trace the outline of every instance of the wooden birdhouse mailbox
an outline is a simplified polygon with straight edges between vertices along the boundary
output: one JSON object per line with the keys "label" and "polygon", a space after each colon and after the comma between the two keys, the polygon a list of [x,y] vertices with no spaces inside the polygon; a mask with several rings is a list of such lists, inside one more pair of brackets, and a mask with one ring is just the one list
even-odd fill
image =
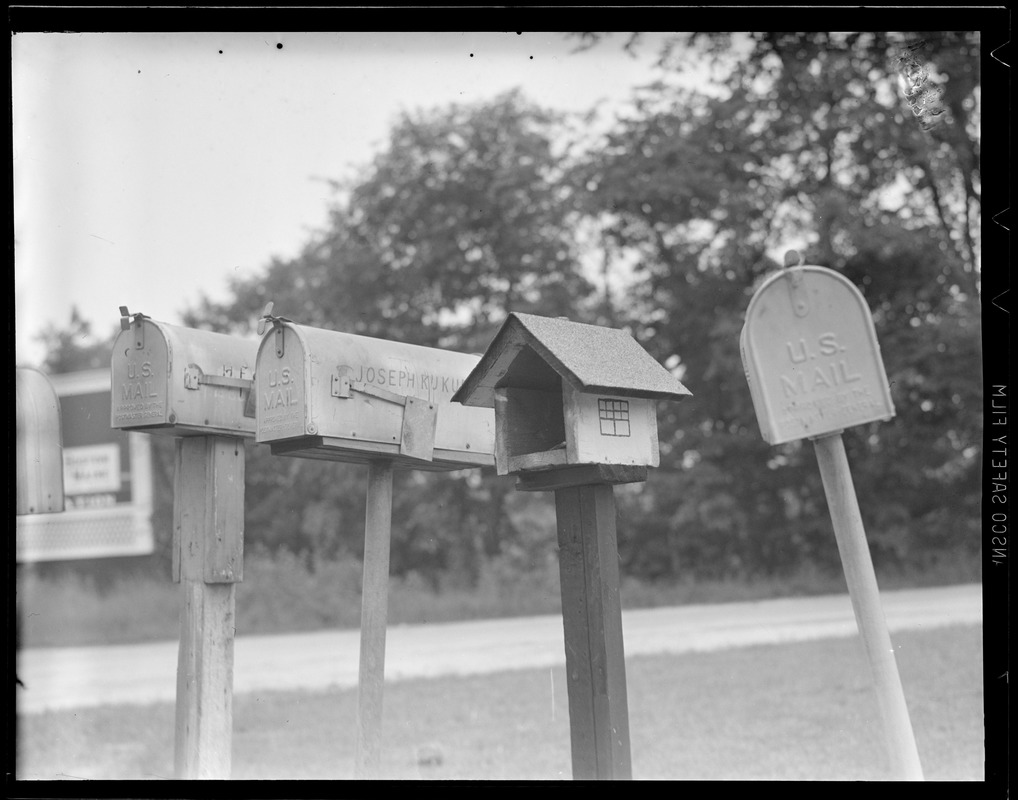
{"label": "wooden birdhouse mailbox", "polygon": [[479,362],[452,399],[465,405],[495,408],[495,461],[498,474],[524,475],[567,467],[596,466],[619,467],[615,475],[645,476],[647,467],[658,467],[659,455],[655,400],[662,399],[680,400],[692,394],[624,331],[552,318],[511,313]]}
{"label": "wooden birdhouse mailbox", "polygon": [[573,778],[631,779],[630,751],[613,485],[645,480],[648,468],[659,464],[656,399],[682,400],[692,394],[624,331],[512,312],[452,399],[467,405],[495,408],[495,463],[499,475],[517,475],[517,490],[554,491],[570,721]]}

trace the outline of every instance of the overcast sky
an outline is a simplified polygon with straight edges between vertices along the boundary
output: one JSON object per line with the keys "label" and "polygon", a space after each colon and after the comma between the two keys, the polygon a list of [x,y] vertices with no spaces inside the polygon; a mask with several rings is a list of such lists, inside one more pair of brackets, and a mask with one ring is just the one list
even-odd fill
{"label": "overcast sky", "polygon": [[35,336],[48,325],[67,326],[74,305],[103,337],[118,324],[120,304],[172,324],[203,294],[224,300],[229,277],[257,275],[273,256],[291,258],[324,222],[332,193],[325,180],[347,177],[382,147],[398,112],[490,98],[518,85],[532,101],[556,109],[584,111],[601,101],[624,102],[634,87],[653,80],[651,40],[636,61],[622,52],[620,39],[583,53],[571,53],[575,45],[557,33],[470,33],[380,33],[16,34],[12,42],[15,203],[17,360],[22,365],[37,365],[44,356]]}

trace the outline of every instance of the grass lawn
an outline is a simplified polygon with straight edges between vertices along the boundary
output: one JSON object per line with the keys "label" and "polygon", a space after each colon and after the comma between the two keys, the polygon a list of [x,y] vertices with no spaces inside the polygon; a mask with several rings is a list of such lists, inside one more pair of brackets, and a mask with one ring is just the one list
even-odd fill
{"label": "grass lawn", "polygon": [[[855,638],[754,647],[696,654],[633,657],[626,662],[633,773],[636,780],[882,780],[888,777],[874,695],[861,642]],[[385,689],[383,774],[390,779],[554,780],[571,778],[568,713],[564,667],[390,683]],[[892,637],[926,779],[983,781],[982,632],[978,626],[961,626],[918,632],[901,632]],[[31,715],[18,719],[18,777],[22,779],[155,779],[172,777],[174,713],[171,703],[141,707],[109,707]],[[327,692],[244,694],[234,699],[233,778],[238,779],[352,779],[355,741],[356,691]]]}

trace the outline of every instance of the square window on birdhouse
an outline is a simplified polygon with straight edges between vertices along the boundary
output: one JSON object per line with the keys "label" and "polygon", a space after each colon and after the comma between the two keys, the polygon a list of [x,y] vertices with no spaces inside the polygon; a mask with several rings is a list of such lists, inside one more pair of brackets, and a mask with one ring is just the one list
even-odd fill
{"label": "square window on birdhouse", "polygon": [[600,398],[598,402],[598,408],[601,434],[605,436],[616,436],[629,437],[631,434],[629,412],[629,402],[625,400],[614,400]]}

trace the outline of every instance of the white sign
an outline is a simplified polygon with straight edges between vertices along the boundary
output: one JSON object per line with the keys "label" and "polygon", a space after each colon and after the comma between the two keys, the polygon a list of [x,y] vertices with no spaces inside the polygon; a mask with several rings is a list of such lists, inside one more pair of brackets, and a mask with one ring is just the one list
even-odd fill
{"label": "white sign", "polygon": [[70,495],[89,494],[120,491],[121,486],[120,461],[120,447],[115,443],[69,447],[63,449],[65,494]]}
{"label": "white sign", "polygon": [[894,409],[870,312],[859,290],[839,273],[819,266],[804,266],[785,269],[767,279],[754,294],[747,311],[741,338],[742,359],[763,438],[771,445],[838,432],[848,427],[894,417]]}
{"label": "white sign", "polygon": [[61,427],[64,461],[64,512],[17,516],[16,541],[16,560],[22,563],[151,554],[154,548],[152,455],[149,435],[110,429],[111,390],[110,369],[103,369],[49,376],[60,402]]}

